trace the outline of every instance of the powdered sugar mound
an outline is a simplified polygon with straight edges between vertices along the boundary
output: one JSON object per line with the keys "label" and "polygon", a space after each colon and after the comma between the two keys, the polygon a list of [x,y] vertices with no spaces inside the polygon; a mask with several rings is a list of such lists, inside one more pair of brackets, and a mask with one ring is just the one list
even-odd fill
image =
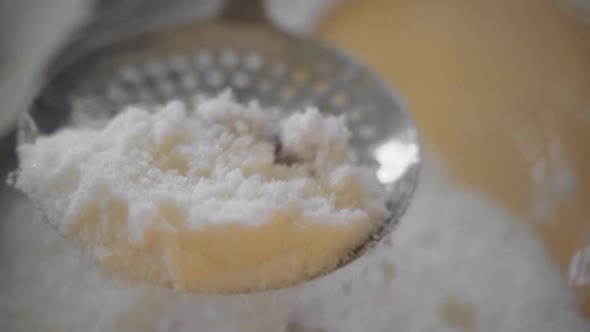
{"label": "powdered sugar mound", "polygon": [[71,128],[18,147],[20,163],[16,186],[42,207],[51,222],[65,235],[79,240],[104,266],[126,277],[192,290],[227,291],[283,286],[330,269],[352,249],[367,239],[374,226],[384,219],[386,195],[371,171],[351,163],[347,142],[350,136],[344,117],[323,116],[314,108],[287,116],[274,129],[275,118],[255,102],[245,105],[237,104],[228,92],[217,97],[199,102],[189,109],[181,102],[172,102],[153,113],[139,107],[129,107],[110,121],[103,129]]}

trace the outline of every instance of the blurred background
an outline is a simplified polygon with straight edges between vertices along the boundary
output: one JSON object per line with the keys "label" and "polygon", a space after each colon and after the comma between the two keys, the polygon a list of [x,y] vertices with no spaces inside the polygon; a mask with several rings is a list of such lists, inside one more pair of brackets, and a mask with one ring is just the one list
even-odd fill
{"label": "blurred background", "polygon": [[[36,217],[24,201],[5,187],[0,194],[0,207],[5,211],[0,246],[0,331],[75,331],[91,325],[97,332],[108,326],[123,331],[191,331],[222,330],[230,326],[246,331],[478,331],[589,331],[590,303],[590,1],[548,0],[338,0],[306,1],[271,0],[267,6],[275,21],[290,32],[315,35],[361,58],[400,91],[416,120],[427,152],[425,170],[416,198],[398,231],[370,257],[325,280],[277,294],[235,298],[191,297],[154,290],[123,289],[121,285],[111,286],[72,259],[75,251],[37,224],[28,222]],[[159,1],[5,0],[0,3],[0,132],[5,138],[3,159],[10,159],[12,121],[41,80],[44,65],[75,28],[86,23],[109,25],[108,21],[164,11],[175,17],[205,19],[214,14],[217,1]],[[57,302],[56,308],[48,309],[49,299]],[[264,314],[251,308],[254,302]],[[393,286],[384,286],[385,278]]]}
{"label": "blurred background", "polygon": [[[529,224],[543,240],[565,275],[571,270],[570,281],[582,291],[588,279],[575,273],[589,273],[578,269],[574,257],[584,257],[584,246],[589,244],[590,234],[590,31],[584,6],[590,4],[586,1],[573,2],[549,0],[443,1],[374,1],[351,1],[322,24],[319,34],[363,58],[397,86],[408,102],[422,132],[426,144],[436,149],[449,164],[453,174],[457,179],[488,194]],[[590,315],[590,306],[586,305],[586,312]]]}

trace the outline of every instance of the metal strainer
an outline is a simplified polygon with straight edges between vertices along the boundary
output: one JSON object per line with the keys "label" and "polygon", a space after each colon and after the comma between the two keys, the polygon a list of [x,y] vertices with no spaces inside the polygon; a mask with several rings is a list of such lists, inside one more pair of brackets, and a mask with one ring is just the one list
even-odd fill
{"label": "metal strainer", "polygon": [[392,89],[358,60],[315,40],[286,33],[274,27],[265,16],[262,1],[228,0],[217,20],[207,22],[191,22],[155,28],[147,22],[120,28],[112,26],[107,30],[91,35],[66,49],[50,67],[49,77],[32,104],[19,129],[21,142],[40,134],[49,134],[89,116],[93,118],[108,117],[128,104],[140,103],[153,105],[173,99],[187,99],[196,94],[213,95],[231,87],[238,101],[258,100],[263,105],[292,111],[312,104],[327,113],[347,115],[353,135],[351,142],[359,162],[374,168],[378,178],[388,190],[390,215],[367,241],[340,261],[340,267],[354,260],[388,234],[404,212],[416,187],[420,162],[418,134],[410,115],[400,99]]}

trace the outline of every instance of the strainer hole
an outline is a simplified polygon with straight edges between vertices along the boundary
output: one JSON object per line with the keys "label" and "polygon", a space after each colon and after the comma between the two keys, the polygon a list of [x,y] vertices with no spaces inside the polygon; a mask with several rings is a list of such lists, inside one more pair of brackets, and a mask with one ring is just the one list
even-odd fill
{"label": "strainer hole", "polygon": [[285,64],[281,62],[276,62],[272,67],[270,72],[272,76],[278,77],[284,75],[286,71],[286,66]]}
{"label": "strainer hole", "polygon": [[264,60],[263,56],[259,53],[255,52],[249,52],[244,58],[244,67],[247,69],[251,71],[256,71],[261,69],[263,65],[264,61]]}
{"label": "strainer hole", "polygon": [[199,68],[204,69],[211,67],[214,63],[214,56],[211,50],[205,49],[204,49],[197,52],[194,58],[196,64]]}
{"label": "strainer hole", "polygon": [[224,83],[225,79],[225,75],[220,70],[214,69],[213,70],[209,70],[206,74],[205,79],[206,83],[211,87],[219,87]]}
{"label": "strainer hole", "polygon": [[191,67],[189,59],[184,55],[182,55],[176,54],[171,57],[169,61],[169,65],[171,69],[179,73],[181,73],[192,70],[191,69]]}
{"label": "strainer hole", "polygon": [[327,82],[323,81],[317,81],[313,86],[313,91],[317,94],[322,94],[326,92],[328,90],[329,86]]}
{"label": "strainer hole", "polygon": [[145,88],[139,88],[137,92],[137,96],[139,100],[144,101],[152,101],[156,99],[156,97],[151,89],[147,88],[143,87]]}
{"label": "strainer hole", "polygon": [[295,91],[296,91],[293,87],[287,86],[286,86],[282,88],[281,89],[279,94],[282,100],[287,101],[291,100],[295,95]]}
{"label": "strainer hole", "polygon": [[148,74],[153,77],[157,79],[160,79],[166,76],[166,69],[165,65],[160,62],[156,61],[148,61],[145,65],[145,69]]}
{"label": "strainer hole", "polygon": [[136,84],[140,83],[142,81],[143,77],[143,76],[140,70],[134,66],[130,65],[123,65],[119,70],[119,75],[121,79],[125,82]]}
{"label": "strainer hole", "polygon": [[335,93],[330,99],[330,103],[332,107],[336,108],[340,108],[345,106],[348,102],[348,96],[344,93]]}
{"label": "strainer hole", "polygon": [[367,124],[363,124],[358,127],[358,133],[361,138],[368,140],[375,138],[377,135],[375,128]]}
{"label": "strainer hole", "polygon": [[297,84],[302,84],[306,82],[309,78],[309,74],[308,71],[302,68],[298,68],[293,71],[293,81]]}
{"label": "strainer hole", "polygon": [[130,97],[126,89],[125,89],[118,84],[114,83],[110,83],[106,88],[106,96],[108,100],[115,103],[120,104],[127,102],[130,98]]}
{"label": "strainer hole", "polygon": [[360,112],[356,110],[351,110],[347,112],[348,118],[352,121],[358,121],[361,117],[361,112]]}
{"label": "strainer hole", "polygon": [[164,97],[169,98],[174,96],[175,88],[174,84],[171,81],[167,80],[161,80],[157,82],[156,88],[160,95]]}
{"label": "strainer hole", "polygon": [[233,68],[237,66],[239,61],[237,52],[231,49],[227,49],[223,51],[222,52],[220,58],[220,62],[223,67],[228,68]]}
{"label": "strainer hole", "polygon": [[300,102],[300,106],[305,108],[306,107],[315,107],[316,102],[314,98],[310,97],[307,97]]}
{"label": "strainer hole", "polygon": [[236,71],[232,76],[232,83],[238,88],[244,88],[250,85],[251,81],[250,77],[245,72],[241,71]]}
{"label": "strainer hole", "polygon": [[194,75],[188,74],[184,74],[186,75],[181,76],[179,82],[182,89],[188,92],[193,92],[191,91],[197,90],[196,89],[198,85],[198,80],[196,76]]}
{"label": "strainer hole", "polygon": [[266,95],[267,94],[271,91],[272,87],[271,82],[267,81],[263,81],[259,83],[257,87],[258,92],[262,95]]}

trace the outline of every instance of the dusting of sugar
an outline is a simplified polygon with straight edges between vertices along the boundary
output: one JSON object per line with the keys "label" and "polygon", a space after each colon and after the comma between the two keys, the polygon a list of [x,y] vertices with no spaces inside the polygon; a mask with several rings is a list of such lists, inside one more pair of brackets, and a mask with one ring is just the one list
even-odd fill
{"label": "dusting of sugar", "polygon": [[215,97],[187,106],[180,102],[172,102],[152,113],[137,106],[129,107],[115,117],[102,129],[70,128],[18,147],[20,164],[15,186],[40,205],[51,223],[67,236],[76,239],[107,268],[125,277],[190,290],[226,292],[285,286],[309,278],[332,268],[353,249],[368,239],[374,226],[384,220],[386,194],[376,180],[368,181],[372,173],[369,169],[351,164],[347,142],[351,136],[343,116],[324,116],[313,107],[280,120],[276,129],[271,114],[255,102],[245,105],[235,102],[229,92]]}
{"label": "dusting of sugar", "polygon": [[3,248],[0,262],[0,331],[38,331],[43,330],[96,332],[109,331],[133,332],[148,331],[160,332],[227,331],[255,332],[298,331],[352,332],[365,331],[376,332],[398,330],[408,332],[436,331],[449,332],[470,329],[479,332],[584,332],[590,330],[590,323],[579,313],[574,294],[568,287],[540,241],[520,222],[514,219],[501,208],[473,191],[456,185],[437,169],[441,165],[427,158],[420,189],[398,229],[373,251],[345,268],[313,282],[280,291],[228,296],[189,294],[152,286],[121,283],[109,278],[84,259],[76,246],[59,236],[25,200],[12,194],[5,188],[0,191],[4,220],[0,234],[0,243]]}

